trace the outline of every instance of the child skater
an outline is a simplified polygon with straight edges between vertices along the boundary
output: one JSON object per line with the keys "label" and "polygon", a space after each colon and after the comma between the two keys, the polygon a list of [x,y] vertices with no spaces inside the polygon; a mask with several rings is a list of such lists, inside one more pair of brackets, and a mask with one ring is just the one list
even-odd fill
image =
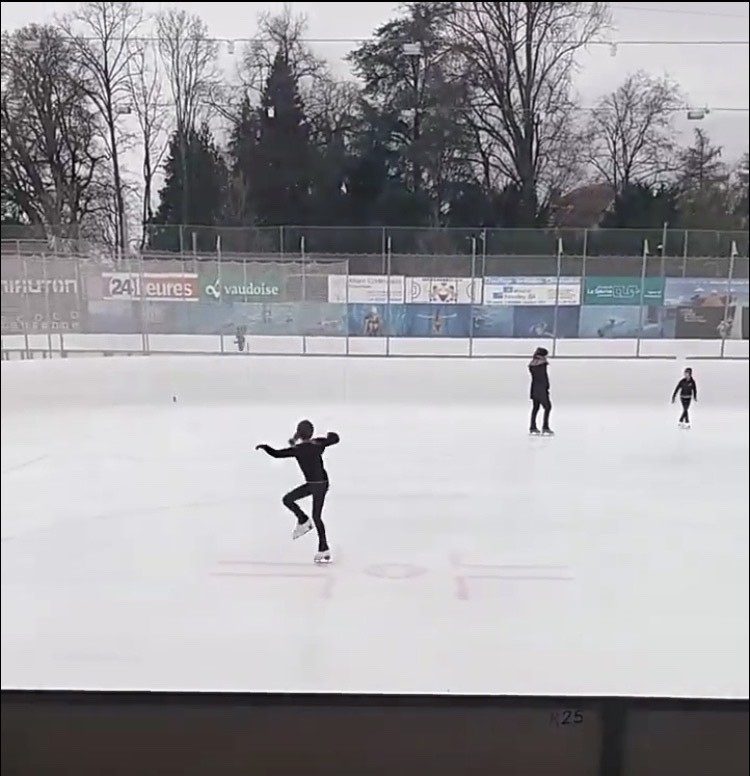
{"label": "child skater", "polygon": [[684,370],[684,375],[675,388],[671,399],[673,404],[679,392],[681,404],[683,409],[678,422],[679,427],[684,428],[690,428],[689,409],[693,400],[697,402],[697,386],[693,376],[691,367]]}
{"label": "child skater", "polygon": [[[262,450],[274,458],[295,458],[305,478],[305,483],[292,490],[283,497],[282,502],[297,518],[298,523],[291,538],[297,539],[309,532],[314,526],[318,536],[318,551],[314,559],[316,563],[330,563],[331,555],[322,518],[323,507],[329,487],[329,479],[322,459],[325,448],[338,443],[341,438],[334,432],[329,432],[326,437],[313,438],[314,428],[310,420],[302,420],[298,425],[294,436],[289,442],[289,447],[279,450],[264,444],[257,445],[255,450]],[[311,520],[296,502],[309,496],[313,498]]]}
{"label": "child skater", "polygon": [[539,347],[534,353],[528,367],[531,377],[530,398],[532,402],[532,407],[530,425],[530,434],[535,435],[539,434],[537,419],[539,409],[543,408],[542,434],[553,435],[549,422],[552,405],[549,396],[550,385],[548,375],[547,348]]}

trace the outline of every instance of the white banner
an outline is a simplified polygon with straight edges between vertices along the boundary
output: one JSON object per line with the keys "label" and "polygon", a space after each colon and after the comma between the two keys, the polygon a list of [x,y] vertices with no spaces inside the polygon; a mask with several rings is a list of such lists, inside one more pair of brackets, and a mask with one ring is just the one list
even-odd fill
{"label": "white banner", "polygon": [[407,291],[407,303],[448,304],[479,304],[482,296],[482,282],[481,278],[452,277],[418,278],[406,277]]}
{"label": "white banner", "polygon": [[369,304],[402,304],[404,300],[404,277],[400,276],[358,275],[328,275],[328,301],[332,303]]}
{"label": "white banner", "polygon": [[32,294],[48,295],[78,294],[78,286],[76,278],[63,278],[53,277],[51,278],[2,278],[1,285],[3,294],[33,295]]}
{"label": "white banner", "polygon": [[556,302],[560,306],[576,306],[581,304],[581,279],[577,277],[560,277],[558,289],[558,277],[486,277],[484,283],[484,305],[521,306],[555,306]]}
{"label": "white banner", "polygon": [[103,287],[103,299],[108,300],[131,301],[145,299],[155,301],[167,301],[198,302],[200,297],[200,291],[197,274],[193,273],[163,272],[165,273],[102,273]]}

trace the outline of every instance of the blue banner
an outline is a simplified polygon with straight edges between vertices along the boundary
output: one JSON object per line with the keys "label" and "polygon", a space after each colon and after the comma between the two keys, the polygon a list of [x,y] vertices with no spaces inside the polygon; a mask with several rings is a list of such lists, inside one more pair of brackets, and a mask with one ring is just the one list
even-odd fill
{"label": "blue banner", "polygon": [[347,317],[349,337],[383,337],[387,336],[400,337],[405,336],[405,304],[349,304]]}
{"label": "blue banner", "polygon": [[472,326],[472,309],[470,305],[444,304],[427,304],[411,304],[405,307],[406,319],[406,336],[413,337],[428,337],[469,338]]}
{"label": "blue banner", "polygon": [[719,307],[737,305],[747,305],[750,301],[750,281],[746,279],[733,279],[730,283],[727,279],[685,278],[667,278],[665,286],[665,305],[672,307],[700,307],[704,306],[713,307]]}

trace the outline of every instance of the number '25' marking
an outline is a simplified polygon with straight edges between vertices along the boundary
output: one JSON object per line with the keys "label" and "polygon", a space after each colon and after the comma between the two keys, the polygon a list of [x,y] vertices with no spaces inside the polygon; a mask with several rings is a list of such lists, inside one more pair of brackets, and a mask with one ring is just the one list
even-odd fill
{"label": "number '25' marking", "polygon": [[580,710],[567,709],[563,710],[550,712],[550,724],[559,727],[564,726],[579,725],[584,722],[584,713]]}

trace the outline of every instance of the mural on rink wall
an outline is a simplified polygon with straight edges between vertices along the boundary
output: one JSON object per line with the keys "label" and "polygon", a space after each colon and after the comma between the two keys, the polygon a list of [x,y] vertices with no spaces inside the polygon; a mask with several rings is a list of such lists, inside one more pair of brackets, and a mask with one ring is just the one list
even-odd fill
{"label": "mural on rink wall", "polygon": [[93,264],[27,260],[2,262],[2,333],[59,331],[108,334],[136,334],[141,333],[203,335],[288,335],[371,337],[516,338],[556,338],[748,339],[750,284],[747,279],[575,276],[488,276],[483,278],[380,275],[346,275],[344,263],[288,264],[254,262],[236,263],[165,261],[152,271],[103,270]]}

